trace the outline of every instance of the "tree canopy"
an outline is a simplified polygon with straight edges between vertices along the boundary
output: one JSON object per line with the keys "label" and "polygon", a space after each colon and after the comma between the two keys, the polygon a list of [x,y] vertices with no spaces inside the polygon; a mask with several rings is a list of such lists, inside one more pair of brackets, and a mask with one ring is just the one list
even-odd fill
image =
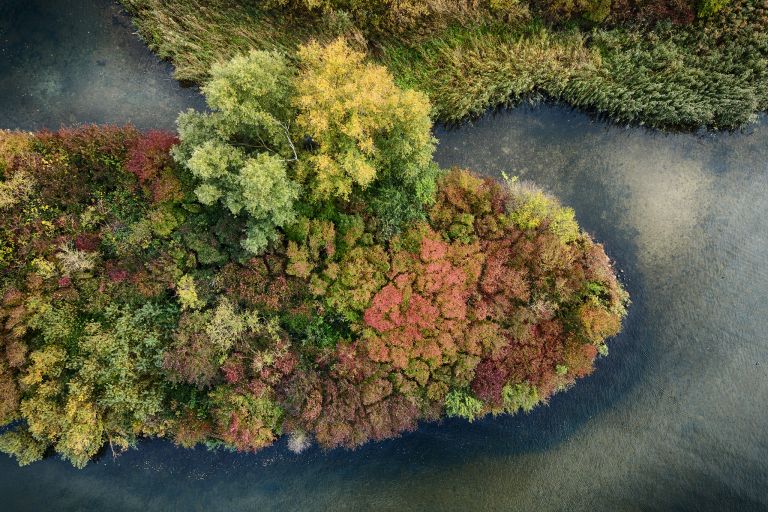
{"label": "tree canopy", "polygon": [[115,455],[145,436],[166,436],[185,448],[198,445],[255,451],[290,433],[298,449],[310,438],[325,447],[352,447],[414,429],[419,421],[455,415],[471,421],[484,415],[528,411],[591,372],[596,358],[607,353],[606,339],[618,333],[628,300],[602,247],[579,229],[573,212],[531,185],[480,177],[463,169],[439,170],[430,158],[434,147],[424,96],[395,88],[388,74],[339,41],[324,47],[314,44],[304,47],[293,64],[277,53],[253,52],[216,67],[205,89],[211,112],[188,112],[179,117],[179,135],[114,127],[85,127],[33,134],[0,132],[0,399],[0,449],[26,465],[52,451],[81,468],[107,446]]}
{"label": "tree canopy", "polygon": [[368,205],[383,217],[381,225],[390,234],[419,214],[420,206],[432,200],[437,169],[432,160],[435,142],[431,134],[430,107],[424,94],[399,89],[385,68],[368,63],[341,39],[323,47],[314,42],[298,50],[298,71],[290,66],[285,56],[274,52],[254,51],[213,67],[210,81],[203,89],[212,112],[185,112],[178,119],[180,143],[174,150],[174,156],[195,178],[197,199],[206,206],[222,205],[234,216],[245,215],[248,226],[242,245],[252,254],[260,254],[279,236],[279,230],[295,221],[300,202],[312,209],[325,202],[347,202],[367,191]]}

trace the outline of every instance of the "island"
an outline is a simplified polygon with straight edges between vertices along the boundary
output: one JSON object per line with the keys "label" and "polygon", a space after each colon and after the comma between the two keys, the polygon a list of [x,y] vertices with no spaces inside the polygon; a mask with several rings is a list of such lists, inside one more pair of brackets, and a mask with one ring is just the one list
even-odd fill
{"label": "island", "polygon": [[0,449],[26,465],[53,452],[80,468],[105,449],[117,454],[146,437],[167,437],[179,445],[255,451],[286,435],[295,452],[314,442],[324,447],[354,447],[417,428],[418,422],[456,416],[471,421],[487,415],[528,411],[593,371],[595,358],[608,355],[606,340],[619,333],[629,300],[604,249],[577,225],[574,212],[531,184],[506,175],[501,182],[461,169],[442,169],[433,161],[432,108],[427,94],[398,85],[390,71],[343,38],[302,43],[295,52],[252,49],[211,65],[203,89],[210,109],[180,114],[177,134],[111,126],[89,126],[37,132],[0,132],[0,419]]}

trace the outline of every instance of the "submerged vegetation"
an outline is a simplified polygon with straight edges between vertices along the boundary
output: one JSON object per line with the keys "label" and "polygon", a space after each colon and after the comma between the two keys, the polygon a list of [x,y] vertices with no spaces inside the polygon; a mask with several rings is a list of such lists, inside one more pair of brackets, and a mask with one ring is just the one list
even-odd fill
{"label": "submerged vegetation", "polygon": [[186,0],[170,3],[157,0],[121,0],[134,15],[140,32],[153,50],[176,64],[178,78],[205,83],[213,63],[253,49],[278,50],[291,55],[299,45],[313,39],[326,43],[340,36],[389,68],[399,85],[425,92],[432,103],[434,118],[451,122],[482,113],[485,109],[542,96],[593,111],[622,123],[637,123],[659,128],[688,129],[703,126],[718,129],[732,129],[752,120],[756,112],[768,110],[768,8],[763,0],[540,0],[478,0],[442,1],[270,0],[252,3],[233,0]]}
{"label": "submerged vegetation", "polygon": [[122,127],[87,127],[34,134],[0,132],[0,426],[0,449],[27,465],[53,451],[80,468],[107,446],[114,454],[135,445],[140,436],[166,436],[181,445],[253,451],[289,434],[291,447],[301,451],[312,438],[323,447],[352,446],[414,429],[418,421],[456,415],[471,421],[484,415],[528,411],[591,372],[596,357],[607,354],[606,339],[620,331],[627,298],[602,247],[579,229],[572,211],[534,187],[511,178],[502,183],[460,169],[440,170],[433,164],[428,99],[421,93],[397,88],[388,72],[340,41],[302,46],[294,59],[276,51],[252,51],[214,67],[205,89],[210,113],[187,112],[179,118],[180,135]]}

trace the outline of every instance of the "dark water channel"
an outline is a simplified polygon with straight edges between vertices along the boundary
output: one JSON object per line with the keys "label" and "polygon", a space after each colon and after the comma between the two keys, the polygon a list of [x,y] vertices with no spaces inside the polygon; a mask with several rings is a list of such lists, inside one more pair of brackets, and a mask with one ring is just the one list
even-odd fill
{"label": "dark water channel", "polygon": [[[79,471],[54,458],[20,469],[9,458],[0,458],[0,511],[245,510],[523,510],[768,510],[768,184],[768,124],[765,119],[739,134],[667,135],[607,125],[561,107],[540,105],[492,115],[457,130],[438,129],[440,164],[466,166],[491,175],[507,172],[538,183],[575,208],[579,222],[608,248],[634,300],[623,334],[611,342],[611,356],[600,361],[595,374],[529,415],[426,425],[403,438],[366,446],[354,452],[310,450],[295,456],[281,443],[254,456],[178,449],[164,441],[148,441],[114,461],[109,455]],[[0,128],[56,127],[75,122],[133,122],[141,127],[172,127],[177,110],[201,105],[199,98],[170,79],[170,67],[157,61],[135,38],[125,17],[107,0],[0,1]]]}

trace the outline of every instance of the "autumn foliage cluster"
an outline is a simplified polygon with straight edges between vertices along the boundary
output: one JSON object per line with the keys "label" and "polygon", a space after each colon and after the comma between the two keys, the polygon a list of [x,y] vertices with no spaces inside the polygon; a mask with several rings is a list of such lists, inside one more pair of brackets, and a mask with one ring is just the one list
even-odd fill
{"label": "autumn foliage cluster", "polygon": [[[260,110],[241,109],[239,122],[224,116],[186,117],[194,127],[181,132],[182,142],[174,134],[113,127],[89,127],[31,134],[0,132],[0,425],[0,448],[25,465],[53,451],[80,468],[104,449],[118,454],[146,436],[164,436],[187,448],[198,444],[251,451],[270,445],[282,435],[290,435],[298,449],[309,438],[324,447],[353,446],[414,429],[419,421],[455,415],[472,420],[483,415],[527,411],[592,371],[595,357],[606,352],[605,340],[619,331],[627,298],[602,247],[579,230],[571,211],[534,188],[510,179],[503,183],[457,169],[439,172],[423,161],[404,171],[391,150],[406,139],[408,116],[369,119],[370,147],[362,120],[337,133],[322,112],[296,121],[292,92],[272,117],[245,114]],[[266,181],[265,173],[273,186],[290,188],[290,214],[279,224],[265,224],[243,191]],[[373,203],[399,181],[424,191],[423,197],[397,203],[412,213],[384,227]],[[369,163],[375,174],[362,185],[345,165],[345,157]],[[318,195],[317,183],[336,164],[333,176],[351,184],[348,193],[331,188]],[[266,228],[258,248],[245,243],[256,224]],[[433,141],[411,126],[413,137],[429,148]],[[217,199],[204,202],[206,187],[220,187]],[[235,112],[248,98],[234,104],[221,97],[221,106]],[[244,200],[242,209],[230,208],[226,195]],[[317,67],[325,73],[322,51],[315,47]],[[431,193],[419,170],[431,175]],[[401,140],[389,143],[387,127]],[[336,84],[353,97],[359,90]],[[300,129],[308,142],[297,143]]]}

